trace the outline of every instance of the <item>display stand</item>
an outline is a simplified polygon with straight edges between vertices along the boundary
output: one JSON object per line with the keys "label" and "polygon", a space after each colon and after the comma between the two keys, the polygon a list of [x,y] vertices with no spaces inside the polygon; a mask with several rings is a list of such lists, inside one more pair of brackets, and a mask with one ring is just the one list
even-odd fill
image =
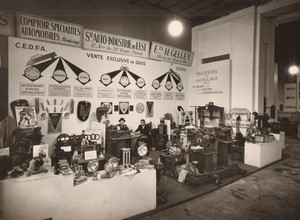
{"label": "display stand", "polygon": [[246,142],[245,145],[245,152],[244,163],[248,165],[254,166],[259,168],[281,159],[282,155],[282,144],[279,140],[275,140],[271,142],[261,143],[254,143]]}
{"label": "display stand", "polygon": [[237,142],[236,140],[224,141],[226,140],[218,140],[217,143],[218,148],[217,165],[218,167],[223,166],[228,166],[228,151],[231,150],[231,146]]}
{"label": "display stand", "polygon": [[107,179],[103,179],[96,181],[89,180],[81,185],[73,186],[73,175],[62,176],[62,175],[54,175],[52,172],[35,175],[29,177],[23,176],[15,179],[11,178],[0,182],[0,219],[20,219],[24,220],[41,219],[62,219],[66,220],[83,219],[107,219],[111,220],[116,219],[122,219],[142,213],[156,208],[156,169],[144,169],[140,173],[128,176],[122,175]]}
{"label": "display stand", "polygon": [[110,154],[116,157],[119,157],[120,155],[120,149],[126,147],[131,149],[131,152],[133,152],[135,148],[136,144],[138,140],[142,135],[140,134],[133,134],[133,135],[121,137],[114,137],[107,138],[106,153]]}
{"label": "display stand", "polygon": [[213,170],[214,169],[213,154],[212,152],[207,153],[203,152],[201,152],[200,155],[203,171],[209,172]]}

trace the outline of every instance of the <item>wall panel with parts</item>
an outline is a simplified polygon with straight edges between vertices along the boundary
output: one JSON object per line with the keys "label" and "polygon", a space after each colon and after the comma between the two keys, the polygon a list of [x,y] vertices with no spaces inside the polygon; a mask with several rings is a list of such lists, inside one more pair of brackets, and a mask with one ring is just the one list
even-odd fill
{"label": "wall panel with parts", "polygon": [[[59,133],[80,134],[82,130],[90,129],[91,121],[97,121],[96,110],[98,106],[110,106],[107,116],[111,124],[117,124],[120,117],[124,117],[128,126],[133,130],[137,127],[141,118],[145,118],[147,122],[164,116],[165,113],[170,113],[176,118],[178,105],[186,106],[187,99],[186,95],[188,67],[137,57],[85,50],[80,48],[73,47],[18,38],[9,38],[9,103],[18,100],[27,100],[30,106],[35,106],[38,125],[41,126],[44,137],[44,141],[52,145]],[[9,115],[13,116],[13,109],[9,108]]]}

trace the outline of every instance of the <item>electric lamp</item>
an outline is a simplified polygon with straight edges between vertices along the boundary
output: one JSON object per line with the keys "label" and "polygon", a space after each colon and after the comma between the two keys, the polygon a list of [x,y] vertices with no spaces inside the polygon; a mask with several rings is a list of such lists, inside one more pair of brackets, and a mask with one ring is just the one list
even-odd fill
{"label": "electric lamp", "polygon": [[183,30],[183,24],[178,20],[174,20],[170,22],[168,26],[168,30],[171,35],[175,37],[176,37],[182,34]]}

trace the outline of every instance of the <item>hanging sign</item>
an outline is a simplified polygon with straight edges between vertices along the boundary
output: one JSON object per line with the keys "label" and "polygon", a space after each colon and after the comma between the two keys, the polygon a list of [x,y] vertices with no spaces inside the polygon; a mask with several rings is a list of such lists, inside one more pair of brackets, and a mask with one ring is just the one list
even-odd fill
{"label": "hanging sign", "polygon": [[9,36],[14,36],[15,25],[14,18],[14,14],[8,14],[1,12],[0,13],[0,35]]}
{"label": "hanging sign", "polygon": [[150,52],[150,59],[151,59],[173,63],[182,64],[182,65],[191,66],[193,61],[194,53],[192,52],[173,47],[158,43],[154,42],[152,42]]}
{"label": "hanging sign", "polygon": [[81,37],[83,28],[81,25],[77,25],[55,20],[42,18],[40,17],[24,14],[17,14],[17,36],[19,37],[31,39],[44,41],[54,43],[62,44],[70,46],[81,47],[82,43]]}
{"label": "hanging sign", "polygon": [[83,48],[89,50],[94,50],[106,52],[139,57],[148,58],[149,50],[150,46],[150,42],[142,40],[121,36],[98,31],[91,30],[87,29],[84,29]]}

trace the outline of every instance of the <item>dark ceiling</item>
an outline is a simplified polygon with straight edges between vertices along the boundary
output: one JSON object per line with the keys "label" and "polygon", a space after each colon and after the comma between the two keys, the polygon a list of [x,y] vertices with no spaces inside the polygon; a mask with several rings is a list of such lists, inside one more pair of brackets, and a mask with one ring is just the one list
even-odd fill
{"label": "dark ceiling", "polygon": [[[85,16],[95,14],[100,14],[112,16],[116,16],[122,12],[125,16],[131,16],[136,15],[140,16],[175,15],[185,19],[193,27],[221,17],[251,6],[258,6],[265,5],[273,0],[0,0],[1,10],[14,11],[25,11],[29,12],[40,11],[54,15],[62,15],[66,16],[76,13],[80,16]],[[275,61],[279,63],[284,63],[295,58],[300,64],[300,0],[298,4],[293,6],[280,12],[276,11],[275,13],[265,14],[273,23],[277,25],[275,43]],[[106,6],[111,4],[113,9],[110,9]]]}
{"label": "dark ceiling", "polygon": [[248,7],[252,6],[256,6],[266,4],[272,0],[129,0],[129,4],[133,5],[138,4],[151,6],[178,16],[184,18],[190,22],[192,26],[195,26],[221,17]]}
{"label": "dark ceiling", "polygon": [[291,63],[296,63],[300,66],[300,20],[295,20],[297,21],[294,21],[283,24],[278,25],[275,32],[275,62],[279,64],[284,63],[290,64]]}
{"label": "dark ceiling", "polygon": [[[0,0],[1,10],[9,10],[16,11],[23,10],[27,11],[42,10],[46,12],[50,11],[55,13],[60,13],[62,10],[67,13],[71,11],[81,12],[81,14],[98,13],[108,4],[114,5],[116,9],[109,12],[117,14],[119,10],[133,10],[135,8],[138,10],[145,8],[153,8],[152,13],[157,15],[160,14],[173,14],[185,19],[190,23],[192,27],[221,17],[245,8],[256,5],[264,5],[272,0]],[[131,7],[118,8],[122,4],[122,5],[126,4]],[[132,11],[127,12],[131,14]]]}

